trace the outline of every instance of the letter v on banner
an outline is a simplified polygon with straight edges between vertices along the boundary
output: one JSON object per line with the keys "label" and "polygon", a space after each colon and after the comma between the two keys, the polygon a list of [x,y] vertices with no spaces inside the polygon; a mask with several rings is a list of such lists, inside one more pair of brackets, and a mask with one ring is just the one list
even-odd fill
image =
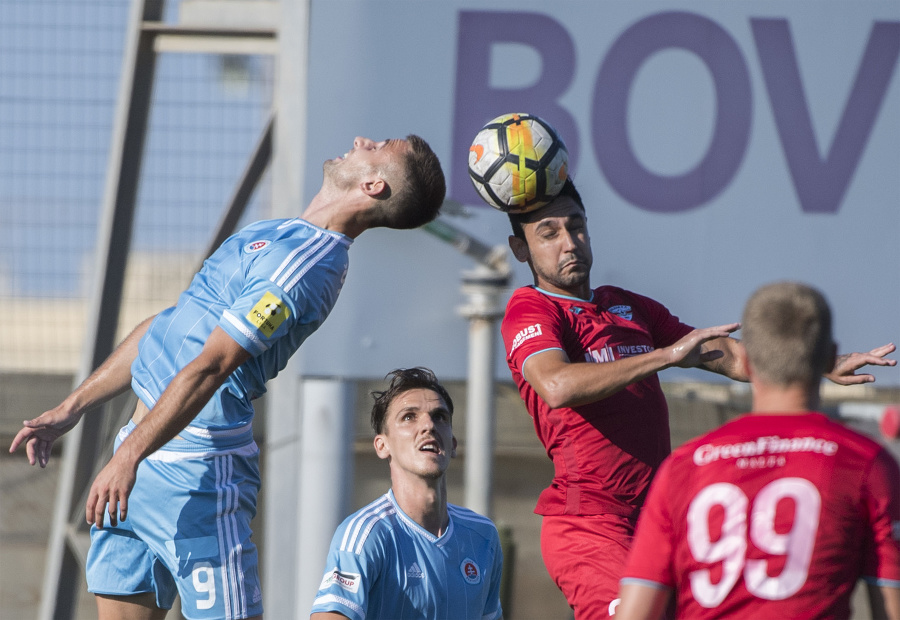
{"label": "letter v on banner", "polygon": [[837,213],[858,164],[884,99],[900,53],[900,22],[875,22],[831,145],[823,158],[819,154],[788,22],[783,19],[751,19],[751,26],[778,132],[802,210],[808,213]]}

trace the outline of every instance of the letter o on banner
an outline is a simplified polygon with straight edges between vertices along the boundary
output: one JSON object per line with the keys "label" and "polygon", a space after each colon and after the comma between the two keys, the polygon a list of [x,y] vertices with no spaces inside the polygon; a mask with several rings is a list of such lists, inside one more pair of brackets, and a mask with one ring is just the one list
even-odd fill
{"label": "letter o on banner", "polygon": [[[675,213],[695,208],[710,200],[726,187],[740,166],[747,147],[752,114],[752,94],[747,66],[735,40],[716,23],[702,16],[683,12],[666,12],[649,16],[628,28],[614,43],[599,69],[593,100],[591,134],[598,162],[612,188],[627,201],[645,210],[664,213]],[[647,170],[634,155],[627,134],[627,106],[631,86],[640,67],[654,53],[669,48],[684,49],[697,55],[711,72],[717,101],[717,115],[711,142],[703,158],[695,168],[679,176],[661,176]]]}

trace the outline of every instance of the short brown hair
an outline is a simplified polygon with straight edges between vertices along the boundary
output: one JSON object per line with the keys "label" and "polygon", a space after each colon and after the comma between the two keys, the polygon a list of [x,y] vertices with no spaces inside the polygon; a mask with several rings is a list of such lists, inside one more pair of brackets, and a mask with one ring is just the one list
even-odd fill
{"label": "short brown hair", "polygon": [[389,373],[384,379],[391,379],[388,388],[383,391],[372,391],[374,402],[371,414],[371,424],[376,434],[382,434],[387,410],[394,399],[405,392],[415,389],[427,389],[436,392],[443,400],[451,417],[453,413],[453,403],[447,390],[440,384],[432,371],[424,367],[416,367],[408,369],[397,369]]}
{"label": "short brown hair", "polygon": [[[367,224],[371,227],[385,227],[395,229],[412,229],[433,221],[437,216],[446,194],[446,181],[438,158],[426,141],[417,135],[411,134],[405,137],[409,148],[402,161],[402,173],[389,169],[383,171],[387,179],[390,190],[380,203],[370,210]],[[394,178],[395,174],[402,178]]]}
{"label": "short brown hair", "polygon": [[832,319],[830,308],[824,296],[814,288],[795,282],[778,282],[761,287],[751,297],[745,307],[742,325],[742,341],[753,369],[763,380],[774,385],[811,384],[818,381],[822,374],[830,369],[833,359]]}

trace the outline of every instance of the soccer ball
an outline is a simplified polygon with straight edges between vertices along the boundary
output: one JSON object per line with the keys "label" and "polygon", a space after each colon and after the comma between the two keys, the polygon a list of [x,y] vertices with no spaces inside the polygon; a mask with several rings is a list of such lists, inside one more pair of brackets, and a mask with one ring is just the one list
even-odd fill
{"label": "soccer ball", "polygon": [[469,151],[468,171],[471,179],[480,196],[493,207],[507,213],[525,213],[536,209],[550,202],[561,190],[567,177],[568,152],[562,140],[550,124],[538,117],[523,113],[514,113],[500,116],[487,123],[476,135]]}

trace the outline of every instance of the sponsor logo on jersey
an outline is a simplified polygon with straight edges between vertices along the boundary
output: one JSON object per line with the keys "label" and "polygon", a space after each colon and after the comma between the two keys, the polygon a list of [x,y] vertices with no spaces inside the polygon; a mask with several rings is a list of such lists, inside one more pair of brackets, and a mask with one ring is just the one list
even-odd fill
{"label": "sponsor logo on jersey", "polygon": [[244,246],[244,253],[252,253],[261,250],[270,244],[270,240],[258,240],[248,244]]}
{"label": "sponsor logo on jersey", "polygon": [[593,349],[589,349],[585,354],[585,359],[587,362],[598,363],[603,363],[615,361],[615,357],[612,349],[608,346],[604,346],[599,352]]}
{"label": "sponsor logo on jersey", "polygon": [[514,338],[511,348],[510,353],[514,352],[518,346],[520,346],[525,341],[534,337],[542,335],[541,324],[536,324],[527,327],[519,331]]}
{"label": "sponsor logo on jersey", "polygon": [[695,465],[700,466],[707,465],[720,460],[738,459],[798,452],[808,452],[820,454],[827,456],[834,456],[838,450],[838,446],[836,442],[813,437],[781,438],[777,436],[765,436],[746,442],[731,444],[705,444],[698,447],[693,454],[693,461]]}
{"label": "sponsor logo on jersey", "polygon": [[467,557],[461,562],[460,569],[462,574],[466,582],[472,585],[475,585],[481,583],[481,571],[478,565],[471,559]]}
{"label": "sponsor logo on jersey", "polygon": [[321,590],[329,588],[332,585],[336,585],[341,588],[352,593],[356,593],[360,585],[360,574],[344,572],[340,571],[336,566],[332,570],[325,574],[319,588]]}
{"label": "sponsor logo on jersey", "polygon": [[424,579],[425,575],[417,563],[414,562],[407,570],[407,577],[414,579]]}
{"label": "sponsor logo on jersey", "polygon": [[261,332],[265,337],[269,338],[290,315],[290,311],[283,301],[270,292],[267,291],[246,316],[247,320]]}
{"label": "sponsor logo on jersey", "polygon": [[656,349],[650,345],[617,345],[616,348],[619,358],[625,358],[643,354],[650,353]]}
{"label": "sponsor logo on jersey", "polygon": [[632,307],[628,305],[616,305],[608,309],[609,312],[624,319],[628,321],[632,320]]}

